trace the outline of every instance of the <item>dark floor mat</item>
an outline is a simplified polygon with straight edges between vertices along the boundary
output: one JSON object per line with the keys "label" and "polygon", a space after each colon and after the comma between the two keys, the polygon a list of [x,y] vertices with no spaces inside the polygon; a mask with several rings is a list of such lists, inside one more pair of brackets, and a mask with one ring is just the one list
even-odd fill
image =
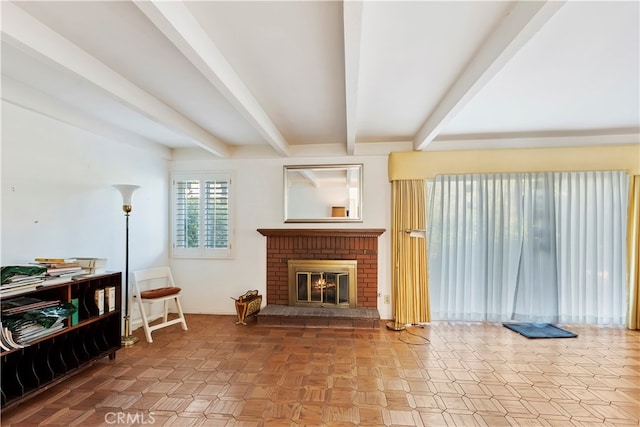
{"label": "dark floor mat", "polygon": [[570,338],[577,337],[577,334],[571,332],[547,323],[503,323],[504,326],[528,338]]}

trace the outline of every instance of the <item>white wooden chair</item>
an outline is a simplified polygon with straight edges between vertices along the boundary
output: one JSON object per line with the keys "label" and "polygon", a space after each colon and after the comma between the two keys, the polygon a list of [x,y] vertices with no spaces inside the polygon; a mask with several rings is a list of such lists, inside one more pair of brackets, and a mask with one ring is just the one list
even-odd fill
{"label": "white wooden chair", "polygon": [[[132,297],[137,301],[141,317],[146,338],[149,343],[153,342],[151,334],[155,330],[176,324],[181,324],[183,330],[188,330],[187,326],[180,302],[181,288],[175,286],[172,274],[169,267],[160,267],[136,271],[133,272],[133,292]],[[162,302],[164,306],[163,311],[162,322],[152,325],[148,324],[150,315],[145,311],[145,304],[149,305],[150,309],[152,305],[157,302]],[[170,320],[168,318],[169,301],[174,300],[178,313],[178,317]]]}

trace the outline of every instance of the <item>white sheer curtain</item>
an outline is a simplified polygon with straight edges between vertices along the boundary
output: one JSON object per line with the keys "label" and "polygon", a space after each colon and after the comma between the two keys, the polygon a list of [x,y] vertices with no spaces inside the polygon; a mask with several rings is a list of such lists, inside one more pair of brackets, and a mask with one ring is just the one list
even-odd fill
{"label": "white sheer curtain", "polygon": [[518,320],[537,322],[558,322],[557,248],[555,242],[557,230],[555,219],[555,202],[553,182],[553,174],[547,173],[534,173],[532,174],[521,174],[517,179],[521,181],[522,206],[523,206],[520,222],[523,231],[521,236],[522,249],[519,255],[514,306],[512,318]]}
{"label": "white sheer curtain", "polygon": [[622,172],[600,172],[596,173],[545,173],[439,176],[429,187],[428,216],[428,243],[431,310],[433,319],[505,321],[512,319],[535,322],[582,322],[608,324],[623,324],[626,303],[624,242],[626,230],[626,213],[628,176]]}
{"label": "white sheer curtain", "polygon": [[621,172],[584,172],[582,173],[554,173],[557,203],[556,216],[559,231],[557,235],[559,303],[560,320],[566,322],[608,324],[625,324],[627,287],[622,284],[626,282],[626,238],[629,176]]}

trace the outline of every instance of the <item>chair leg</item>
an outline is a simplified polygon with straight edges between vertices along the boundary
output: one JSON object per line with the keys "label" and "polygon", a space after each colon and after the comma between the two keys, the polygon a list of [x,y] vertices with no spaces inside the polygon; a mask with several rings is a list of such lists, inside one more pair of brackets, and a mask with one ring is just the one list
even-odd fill
{"label": "chair leg", "polygon": [[180,298],[174,298],[175,301],[179,316],[181,318],[182,328],[184,330],[188,330],[186,322],[182,309],[179,299]]}
{"label": "chair leg", "polygon": [[141,317],[146,338],[147,342],[152,343],[153,341],[151,335],[151,331],[150,331],[147,317],[143,302],[141,298],[137,298],[141,316]]}
{"label": "chair leg", "polygon": [[163,301],[163,310],[164,308],[163,315],[163,323],[166,323],[168,319],[168,308],[169,310],[168,304],[168,300],[164,300],[166,301]]}

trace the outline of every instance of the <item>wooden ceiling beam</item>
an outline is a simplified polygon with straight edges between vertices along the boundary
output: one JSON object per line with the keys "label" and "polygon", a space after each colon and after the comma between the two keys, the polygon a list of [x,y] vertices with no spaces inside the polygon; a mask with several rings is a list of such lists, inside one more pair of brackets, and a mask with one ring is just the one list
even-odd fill
{"label": "wooden ceiling beam", "polygon": [[3,23],[1,29],[3,41],[17,48],[44,63],[52,64],[64,70],[75,74],[103,90],[109,95],[131,108],[138,113],[174,132],[182,135],[195,144],[217,156],[228,157],[229,153],[227,145],[185,117],[125,78],[71,42],[38,21],[18,7],[9,2],[2,2]]}
{"label": "wooden ceiling beam", "polygon": [[184,3],[180,2],[152,1],[145,0],[133,2],[142,12],[164,35],[243,116],[263,137],[268,144],[279,154],[283,156],[289,156],[289,145],[275,125],[223,55]]}
{"label": "wooden ceiling beam", "polygon": [[534,34],[538,32],[566,2],[550,0],[545,2],[518,1],[489,36],[468,64],[416,134],[413,143],[414,150],[424,150],[438,135],[443,127],[491,80],[528,41]]}
{"label": "wooden ceiling beam", "polygon": [[346,120],[347,135],[346,146],[348,155],[354,155],[355,151],[357,123],[357,110],[358,90],[361,44],[362,28],[363,6],[363,1],[347,1],[343,3],[344,27],[345,82]]}

